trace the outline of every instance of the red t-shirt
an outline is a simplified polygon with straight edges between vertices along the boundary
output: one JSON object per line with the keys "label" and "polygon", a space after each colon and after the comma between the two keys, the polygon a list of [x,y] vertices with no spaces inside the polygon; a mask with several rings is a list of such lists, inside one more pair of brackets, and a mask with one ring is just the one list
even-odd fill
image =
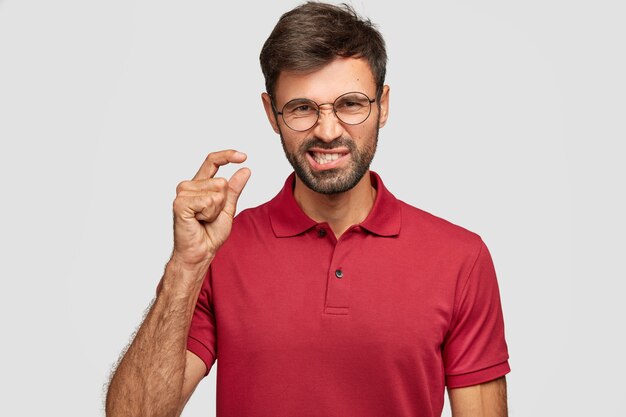
{"label": "red t-shirt", "polygon": [[326,222],[318,224],[302,212],[293,196],[294,174],[288,178],[282,191],[268,203],[242,212],[236,217],[231,235],[211,264],[198,300],[189,332],[188,349],[205,361],[208,371],[217,358],[217,417],[322,417],[441,416],[444,400],[444,387],[462,387],[492,380],[510,372],[499,293],[490,253],[478,235],[397,200],[384,186],[377,173],[370,173],[377,195],[372,211],[363,222],[350,228],[337,240]]}

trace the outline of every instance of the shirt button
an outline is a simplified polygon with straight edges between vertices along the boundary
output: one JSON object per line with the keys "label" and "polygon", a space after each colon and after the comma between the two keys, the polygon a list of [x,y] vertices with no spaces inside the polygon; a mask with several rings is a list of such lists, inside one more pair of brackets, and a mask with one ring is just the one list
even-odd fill
{"label": "shirt button", "polygon": [[343,273],[342,270],[338,269],[335,272],[335,276],[340,279],[343,277]]}
{"label": "shirt button", "polygon": [[327,233],[325,229],[324,228],[320,228],[318,231],[318,236],[321,237],[325,237]]}

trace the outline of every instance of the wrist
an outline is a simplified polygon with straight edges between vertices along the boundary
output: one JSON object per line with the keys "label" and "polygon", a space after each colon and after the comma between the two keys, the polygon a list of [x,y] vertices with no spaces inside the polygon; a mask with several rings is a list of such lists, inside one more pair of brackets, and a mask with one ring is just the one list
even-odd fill
{"label": "wrist", "polygon": [[189,261],[188,257],[182,256],[175,250],[174,250],[165,268],[171,267],[177,270],[183,271],[186,274],[206,273],[206,269],[207,270],[214,257],[215,256],[211,254],[197,257],[201,261]]}
{"label": "wrist", "polygon": [[204,280],[209,266],[213,258],[211,258],[199,263],[190,264],[181,261],[176,255],[172,255],[165,268],[165,273],[162,282],[164,288],[182,290],[188,288],[192,291],[199,288]]}

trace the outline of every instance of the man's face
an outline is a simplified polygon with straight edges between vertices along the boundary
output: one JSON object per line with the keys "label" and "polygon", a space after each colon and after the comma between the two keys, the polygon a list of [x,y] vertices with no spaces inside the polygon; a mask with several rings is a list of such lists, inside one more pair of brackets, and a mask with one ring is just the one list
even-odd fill
{"label": "man's face", "polygon": [[[274,117],[269,96],[264,94],[263,99],[268,117],[275,131],[280,134],[284,152],[299,178],[307,187],[316,192],[326,194],[342,193],[351,189],[357,184],[368,170],[376,149],[379,128],[386,122],[388,103],[388,87],[385,86],[380,102],[373,102],[370,116],[362,123],[357,125],[350,125],[340,122],[332,111],[332,105],[322,105],[317,124],[303,132],[294,131],[287,126],[281,116]],[[319,70],[307,74],[287,72],[282,72],[277,80],[274,101],[277,112],[290,100],[306,98],[319,103],[333,103],[337,97],[349,92],[360,92],[375,99],[376,85],[368,63],[365,59],[347,58],[338,58]]]}

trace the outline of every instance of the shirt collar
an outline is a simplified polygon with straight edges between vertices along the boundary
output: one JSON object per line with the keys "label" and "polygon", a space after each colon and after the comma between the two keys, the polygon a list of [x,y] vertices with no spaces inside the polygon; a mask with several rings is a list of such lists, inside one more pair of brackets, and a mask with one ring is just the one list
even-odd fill
{"label": "shirt collar", "polygon": [[[306,215],[298,205],[293,194],[295,178],[295,173],[292,173],[287,179],[281,191],[269,203],[269,214],[272,227],[276,237],[289,237],[298,235],[317,225],[315,221]],[[380,177],[377,173],[370,171],[372,185],[377,191],[376,198],[372,209],[366,218],[359,226],[374,234],[388,237],[398,235],[401,227],[401,210],[399,201],[386,189]]]}

